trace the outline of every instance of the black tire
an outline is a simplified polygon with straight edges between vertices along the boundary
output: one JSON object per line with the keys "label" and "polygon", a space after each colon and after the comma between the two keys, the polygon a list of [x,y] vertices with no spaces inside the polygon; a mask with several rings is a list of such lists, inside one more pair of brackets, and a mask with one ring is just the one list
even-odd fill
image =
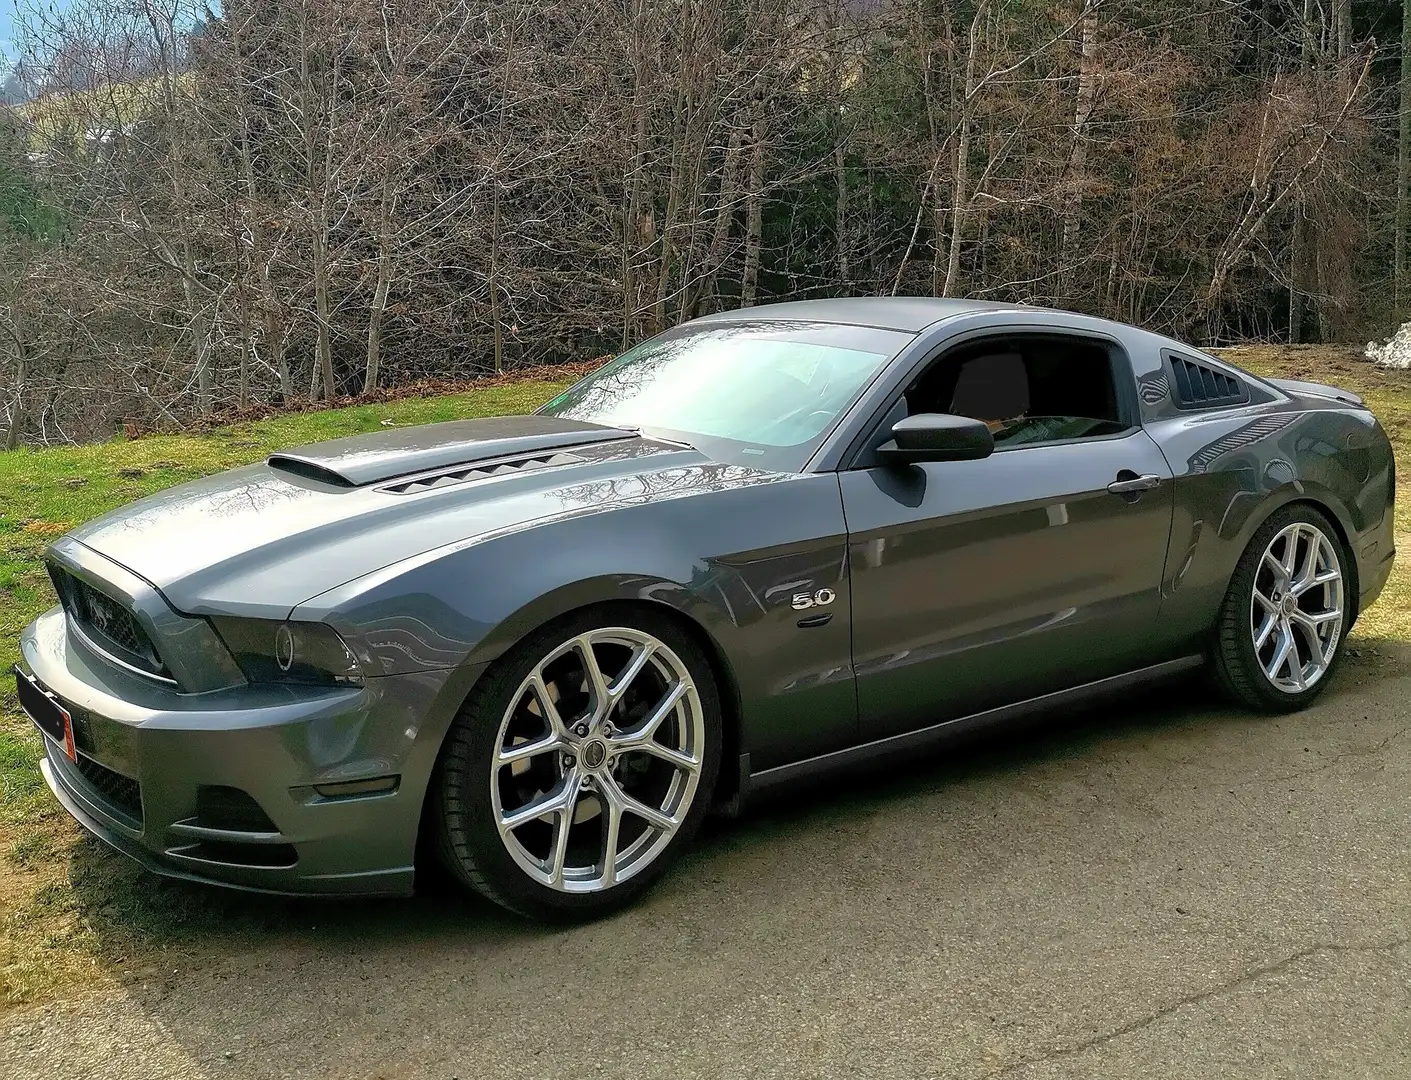
{"label": "black tire", "polygon": [[[637,605],[602,605],[557,620],[530,635],[492,665],[474,687],[447,736],[435,776],[430,812],[436,823],[438,856],[455,879],[508,909],[531,918],[556,921],[597,918],[624,907],[652,885],[693,838],[709,808],[720,761],[723,731],[720,699],[709,662],[697,642],[670,617]],[[700,701],[704,730],[699,778],[690,806],[666,847],[651,862],[624,882],[592,892],[563,892],[534,879],[513,859],[498,831],[488,776],[502,721],[522,683],[551,651],[577,635],[610,627],[625,627],[651,635],[670,649],[688,670]]]}
{"label": "black tire", "polygon": [[[1321,694],[1341,661],[1345,636],[1356,614],[1355,567],[1335,528],[1324,514],[1309,504],[1293,504],[1276,511],[1255,533],[1236,566],[1220,611],[1212,648],[1212,666],[1219,686],[1239,704],[1265,713],[1289,713],[1303,709]],[[1336,551],[1342,575],[1342,621],[1334,653],[1320,677],[1304,690],[1293,692],[1277,688],[1266,674],[1257,654],[1251,631],[1253,592],[1263,556],[1271,541],[1284,529],[1297,522],[1313,526],[1325,536]]]}

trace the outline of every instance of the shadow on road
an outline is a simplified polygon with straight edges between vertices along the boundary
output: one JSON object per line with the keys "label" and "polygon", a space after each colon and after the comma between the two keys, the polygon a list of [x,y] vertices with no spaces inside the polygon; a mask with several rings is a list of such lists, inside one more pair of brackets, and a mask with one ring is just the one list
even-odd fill
{"label": "shadow on road", "polygon": [[[121,979],[144,978],[257,946],[355,951],[370,944],[389,949],[489,939],[505,943],[571,934],[571,929],[531,924],[475,897],[467,897],[434,866],[422,875],[415,898],[378,900],[292,900],[260,896],[157,878],[86,837],[70,851],[70,876],[81,906],[80,915],[99,937],[99,961]],[[783,842],[790,832],[826,832],[875,815],[906,812],[907,805],[949,788],[995,783],[1023,785],[1025,774],[1039,768],[1085,770],[1099,747],[1118,743],[1140,745],[1177,730],[1197,739],[1203,729],[1265,722],[1230,710],[1200,677],[1191,677],[1076,710],[1021,719],[956,738],[925,754],[818,779],[753,801],[741,820],[708,819],[693,849],[667,879],[672,890],[708,888],[712,865],[731,852]],[[1358,640],[1324,701],[1411,669],[1411,650],[1397,643]]]}

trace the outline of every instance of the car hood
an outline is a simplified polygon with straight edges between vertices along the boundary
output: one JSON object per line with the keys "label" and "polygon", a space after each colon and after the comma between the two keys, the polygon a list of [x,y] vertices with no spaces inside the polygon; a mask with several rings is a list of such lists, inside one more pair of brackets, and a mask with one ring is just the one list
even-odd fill
{"label": "car hood", "polygon": [[564,515],[605,510],[623,502],[670,497],[762,478],[761,471],[716,463],[689,447],[638,436],[629,431],[538,416],[461,422],[354,437],[272,455],[268,461],[177,486],[125,506],[73,530],[69,536],[153,583],[177,610],[191,614],[225,614],[282,619],[301,602],[364,575],[428,551],[550,521]]}

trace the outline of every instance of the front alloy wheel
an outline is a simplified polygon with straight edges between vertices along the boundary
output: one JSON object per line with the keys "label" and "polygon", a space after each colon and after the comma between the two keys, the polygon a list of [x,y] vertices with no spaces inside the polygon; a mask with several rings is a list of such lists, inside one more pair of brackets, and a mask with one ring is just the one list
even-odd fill
{"label": "front alloy wheel", "polygon": [[647,610],[611,621],[589,616],[535,634],[484,676],[449,737],[440,775],[444,855],[452,870],[466,882],[505,906],[536,916],[596,914],[616,907],[651,882],[701,821],[719,764],[719,703],[709,667],[695,642],[673,623]]}

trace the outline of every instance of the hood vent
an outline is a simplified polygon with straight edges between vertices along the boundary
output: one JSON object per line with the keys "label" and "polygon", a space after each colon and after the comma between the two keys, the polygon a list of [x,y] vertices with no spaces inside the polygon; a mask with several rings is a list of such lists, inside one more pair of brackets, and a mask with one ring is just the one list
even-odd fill
{"label": "hood vent", "polygon": [[514,474],[584,462],[584,457],[569,453],[554,453],[478,465],[437,474],[420,476],[413,479],[385,487],[383,491],[394,494],[413,494],[428,490],[455,485],[484,478]]}

